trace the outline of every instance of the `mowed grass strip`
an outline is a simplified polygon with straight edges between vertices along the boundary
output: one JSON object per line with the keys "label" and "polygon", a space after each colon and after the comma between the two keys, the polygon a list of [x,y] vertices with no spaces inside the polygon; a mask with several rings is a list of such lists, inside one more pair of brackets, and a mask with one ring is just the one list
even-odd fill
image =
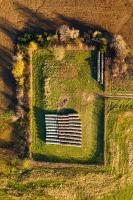
{"label": "mowed grass strip", "polygon": [[[46,161],[71,162],[92,163],[96,163],[103,162],[103,126],[104,116],[103,112],[104,102],[102,98],[97,95],[94,95],[94,93],[103,93],[102,88],[93,77],[94,67],[92,70],[93,65],[92,56],[91,52],[83,51],[67,51],[63,60],[59,61],[56,60],[52,52],[47,50],[43,50],[35,53],[33,57],[33,110],[32,114],[33,120],[33,130],[32,134],[33,138],[32,145],[32,151],[34,159],[42,160]],[[82,147],[77,147],[57,145],[49,145],[45,143],[45,113],[55,113],[59,110],[64,109],[68,110],[72,110],[79,113],[81,119],[82,125]]]}

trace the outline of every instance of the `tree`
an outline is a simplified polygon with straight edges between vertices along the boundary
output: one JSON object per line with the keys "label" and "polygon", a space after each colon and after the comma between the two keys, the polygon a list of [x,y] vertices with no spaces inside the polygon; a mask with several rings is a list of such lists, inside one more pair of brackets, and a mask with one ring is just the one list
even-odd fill
{"label": "tree", "polygon": [[28,48],[29,55],[30,55],[39,48],[38,47],[38,46],[36,42],[32,41],[31,41]]}
{"label": "tree", "polygon": [[23,76],[24,71],[25,67],[24,62],[21,58],[21,60],[18,60],[15,64],[13,69],[12,72],[15,78],[17,79]]}

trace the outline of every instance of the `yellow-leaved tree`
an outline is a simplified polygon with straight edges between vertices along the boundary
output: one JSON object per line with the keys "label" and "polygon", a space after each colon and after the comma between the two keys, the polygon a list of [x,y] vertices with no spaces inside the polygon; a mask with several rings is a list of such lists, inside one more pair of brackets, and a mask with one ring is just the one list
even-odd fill
{"label": "yellow-leaved tree", "polygon": [[24,62],[22,59],[21,60],[17,60],[12,71],[13,74],[16,79],[17,79],[23,76],[25,67]]}
{"label": "yellow-leaved tree", "polygon": [[38,46],[36,42],[32,41],[31,41],[28,48],[29,55],[33,54],[31,53],[37,50],[38,48]]}
{"label": "yellow-leaved tree", "polygon": [[24,57],[20,54],[18,54],[16,58],[16,62],[14,66],[12,71],[13,75],[17,82],[20,87],[23,87],[24,85],[24,76],[25,64],[23,58]]}

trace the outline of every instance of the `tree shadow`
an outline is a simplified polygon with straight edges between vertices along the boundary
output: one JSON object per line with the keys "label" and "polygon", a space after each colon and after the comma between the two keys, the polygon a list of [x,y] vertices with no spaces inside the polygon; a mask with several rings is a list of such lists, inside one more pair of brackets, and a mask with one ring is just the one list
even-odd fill
{"label": "tree shadow", "polygon": [[93,31],[97,30],[102,32],[105,37],[109,40],[112,39],[112,35],[113,37],[112,33],[109,32],[104,28],[98,25],[96,25],[89,23],[85,23],[85,22],[81,20],[77,20],[76,18],[67,17],[61,14],[56,13],[57,17],[61,20],[61,22],[66,24],[70,26],[71,27],[73,27],[79,29],[81,32],[81,34],[85,32],[87,32],[91,30]]}
{"label": "tree shadow", "polygon": [[12,53],[9,49],[4,47],[5,46],[0,45],[0,59],[1,73],[1,77],[6,85],[10,87],[13,85],[15,85],[15,81],[11,73],[11,67],[13,63]]}
{"label": "tree shadow", "polygon": [[49,162],[58,163],[56,162],[61,163],[73,163],[88,164],[86,163],[90,164],[94,164],[94,163],[90,161],[90,162],[87,160],[82,160],[74,158],[69,159],[71,158],[66,159],[68,158],[63,158],[53,155],[47,155],[49,156],[39,153],[33,153],[33,159],[37,161],[43,162],[46,161],[44,162]]}
{"label": "tree shadow", "polygon": [[88,62],[90,66],[91,71],[91,75],[93,79],[97,80],[97,51],[95,50],[91,52],[91,57],[87,59]]}
{"label": "tree shadow", "polygon": [[[49,19],[45,17],[40,13],[37,12],[37,11],[27,7],[18,2],[14,2],[14,8],[17,10],[19,10],[19,12],[23,17],[25,20],[24,26],[23,26],[22,30],[18,30],[12,23],[7,20],[6,20],[1,17],[0,20],[0,27],[1,31],[8,35],[14,43],[17,41],[17,36],[23,33],[24,32],[28,32],[28,31],[36,33],[47,31],[55,31],[60,25],[65,24],[69,25],[71,27],[77,28],[81,30],[81,33],[85,33],[83,32],[88,31],[91,29],[92,31],[97,30],[102,31],[105,36],[109,39],[111,39],[113,35],[104,28],[100,26],[91,24],[89,23],[85,23],[84,21],[76,19],[76,18],[67,17],[64,15],[57,13],[57,12],[53,14],[57,15],[55,19]],[[4,21],[5,23],[2,22]]]}
{"label": "tree shadow", "polygon": [[8,142],[4,140],[0,139],[0,148],[6,148],[11,149],[12,148],[14,143],[13,144],[13,140],[12,142]]}
{"label": "tree shadow", "polygon": [[26,20],[24,26],[24,27],[21,32],[26,32],[30,31],[32,33],[41,33],[45,31],[55,31],[58,25],[55,20],[51,20],[46,18],[41,14],[36,11],[33,10],[25,6],[18,2],[17,2],[14,4],[17,10],[18,8],[20,13]]}
{"label": "tree shadow", "polygon": [[[4,46],[0,45],[0,65],[1,69],[0,74],[0,79],[3,80],[4,84],[5,84],[5,88],[9,88],[8,89],[8,91],[7,91],[1,92],[1,96],[5,97],[6,96],[5,100],[9,107],[7,109],[13,106],[15,102],[14,99],[14,98],[16,95],[16,82],[13,76],[12,75],[11,70],[11,66],[13,61],[12,60],[12,54],[9,49],[5,48]],[[1,91],[3,91],[4,89],[4,88],[0,88]],[[7,92],[7,96],[6,94]],[[12,98],[11,96],[12,94]]]}
{"label": "tree shadow", "polygon": [[14,110],[16,105],[17,101],[15,97],[15,96],[12,95],[7,93],[8,92],[4,91],[6,92],[2,91],[1,90],[0,95],[3,95],[5,98],[5,100],[8,100],[13,103],[9,104],[8,109],[13,110]]}
{"label": "tree shadow", "polygon": [[5,47],[0,44],[0,65],[3,66],[5,67],[3,68],[9,68],[9,66],[11,66],[13,61],[12,58],[12,53],[9,49]]}
{"label": "tree shadow", "polygon": [[16,36],[19,31],[18,30],[14,25],[13,23],[2,17],[0,17],[0,29],[4,34],[5,32],[6,36],[9,36],[7,37],[12,38],[10,39],[14,42],[16,40]]}
{"label": "tree shadow", "polygon": [[[17,101],[16,96],[6,93],[8,92],[0,91],[0,95],[2,95],[6,98],[5,99],[10,101],[11,102],[13,103],[9,104],[8,109],[13,110],[15,110],[17,103]],[[25,112],[29,112],[29,108],[27,104],[26,106],[25,102],[23,105],[19,105]]]}
{"label": "tree shadow", "polygon": [[104,112],[105,106],[104,99],[103,97],[99,97],[98,101],[99,100],[100,100],[102,105],[100,108],[98,113],[96,113],[98,116],[98,120],[97,125],[98,123],[97,131],[96,148],[95,153],[91,159],[92,162],[98,164],[104,164],[104,133],[105,135],[104,130],[104,116],[105,110]]}

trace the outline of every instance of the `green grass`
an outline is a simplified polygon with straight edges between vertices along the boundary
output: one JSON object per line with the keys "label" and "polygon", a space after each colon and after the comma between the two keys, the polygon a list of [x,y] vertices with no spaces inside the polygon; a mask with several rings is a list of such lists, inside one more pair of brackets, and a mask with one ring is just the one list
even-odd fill
{"label": "green grass", "polygon": [[[101,87],[93,77],[93,73],[94,71],[91,58],[91,52],[81,51],[83,52],[71,52],[73,51],[66,52],[65,58],[61,61],[55,60],[53,53],[47,50],[36,52],[33,56],[33,116],[33,134],[32,151],[34,159],[49,161],[68,162],[94,163],[98,163],[103,162],[103,132],[104,110],[104,102],[102,98],[89,94],[96,93],[101,94],[103,91]],[[65,104],[65,109],[76,111],[80,114],[81,121],[83,126],[82,130],[82,134],[83,140],[82,148],[76,147],[72,147],[57,145],[46,145],[45,140],[45,125],[44,116],[46,112],[51,113],[55,112],[63,107],[60,106],[61,99],[65,97],[69,100],[66,106]],[[45,86],[48,81],[48,95]]]}
{"label": "green grass", "polygon": [[[130,169],[129,162],[129,155],[132,154],[131,150],[132,149],[133,149],[133,123],[133,100],[131,99],[119,99],[113,100],[108,99],[106,102],[106,162],[110,165],[119,173],[126,173]],[[131,149],[129,147],[129,142],[131,146]]]}

